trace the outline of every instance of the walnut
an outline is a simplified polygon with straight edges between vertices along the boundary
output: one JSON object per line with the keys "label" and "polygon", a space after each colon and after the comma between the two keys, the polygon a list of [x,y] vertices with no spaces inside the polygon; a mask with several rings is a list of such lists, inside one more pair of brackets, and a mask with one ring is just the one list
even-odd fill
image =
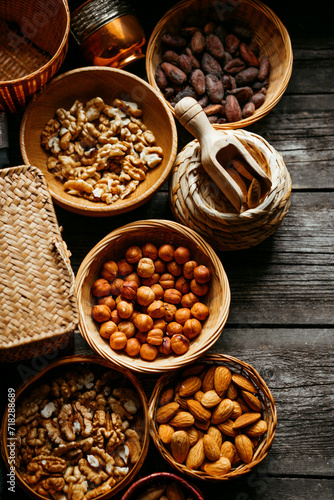
{"label": "walnut", "polygon": [[85,458],[81,458],[78,463],[80,471],[86,476],[89,481],[95,483],[93,484],[98,485],[102,482],[108,479],[108,476],[106,472],[102,470],[94,470],[94,469]]}
{"label": "walnut", "polygon": [[94,489],[89,491],[85,496],[85,500],[90,500],[97,497],[101,495],[104,495],[108,493],[116,483],[116,480],[112,477],[111,477],[100,486]]}
{"label": "walnut", "polygon": [[93,429],[92,422],[92,415],[87,408],[83,405],[81,405],[78,401],[74,403],[75,410],[76,409],[83,418],[83,422],[84,426],[83,430],[81,431],[81,435],[84,437],[89,437],[91,434]]}

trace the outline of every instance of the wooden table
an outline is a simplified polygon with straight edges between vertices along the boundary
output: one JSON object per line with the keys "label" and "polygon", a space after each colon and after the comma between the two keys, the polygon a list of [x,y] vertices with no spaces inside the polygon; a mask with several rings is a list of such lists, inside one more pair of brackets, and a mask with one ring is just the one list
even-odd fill
{"label": "wooden table", "polygon": [[[239,480],[224,482],[220,485],[197,482],[206,499],[253,500],[314,500],[329,500],[334,498],[333,471],[333,402],[333,376],[334,244],[334,144],[334,77],[333,69],[334,41],[330,17],[324,14],[324,1],[300,8],[291,4],[272,0],[267,3],[281,19],[289,31],[293,45],[294,63],[292,78],[282,99],[272,112],[249,130],[261,135],[282,154],[292,178],[293,187],[291,208],[279,229],[274,235],[253,249],[236,252],[218,253],[228,276],[232,293],[230,313],[225,329],[211,351],[230,354],[251,364],[268,383],[277,405],[278,423],[273,445],[265,460],[248,475]],[[75,272],[88,251],[110,231],[128,222],[149,218],[173,219],[168,203],[168,186],[166,185],[145,206],[121,217],[102,219],[85,218],[55,207],[59,223],[63,228],[63,237],[72,253],[72,264]],[[37,372],[49,362],[43,357],[3,368],[2,408],[6,402],[7,388],[21,382],[22,369]],[[149,15],[148,2],[138,2],[137,11],[148,35],[159,18],[173,2],[162,2]],[[22,163],[18,143],[18,133],[21,116],[9,116],[11,166]],[[170,470],[152,444],[140,475],[162,470]],[[58,356],[93,352],[78,333],[74,333],[74,348],[69,351],[59,352]],[[14,497],[7,489],[4,464],[0,494],[4,500],[12,498],[28,498],[18,488]],[[61,71],[73,68],[72,46]],[[192,138],[179,129],[180,139],[179,149]],[[151,386],[157,378],[139,376],[145,385]],[[145,70],[143,61],[134,68],[139,74]]]}

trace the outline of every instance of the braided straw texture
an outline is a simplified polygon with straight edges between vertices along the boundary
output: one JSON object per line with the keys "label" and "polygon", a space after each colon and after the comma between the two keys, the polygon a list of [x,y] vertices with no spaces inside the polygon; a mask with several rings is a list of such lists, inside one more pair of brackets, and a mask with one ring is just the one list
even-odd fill
{"label": "braided straw texture", "polygon": [[0,204],[1,208],[0,219],[0,272],[1,276],[0,291],[0,360],[13,361],[30,358],[42,353],[49,352],[62,345],[68,338],[67,334],[74,330],[78,321],[74,289],[74,277],[65,244],[62,239],[54,210],[44,177],[38,169],[29,165],[0,170]]}
{"label": "braided straw texture", "polygon": [[222,134],[233,135],[245,146],[272,181],[272,188],[262,202],[256,207],[239,214],[235,213],[227,213],[226,199],[203,168],[201,164],[200,147],[197,140],[190,142],[178,155],[175,162],[170,180],[170,203],[175,218],[181,223],[193,229],[204,237],[214,247],[220,250],[235,250],[244,249],[255,246],[275,232],[289,209],[291,189],[292,185],[290,176],[281,156],[271,145],[260,136],[243,130],[221,130]]}
{"label": "braided straw texture", "polygon": [[234,373],[240,374],[251,380],[258,390],[257,397],[261,400],[263,408],[263,418],[268,424],[267,432],[260,439],[250,463],[243,463],[233,467],[229,473],[219,477],[214,477],[201,470],[195,470],[189,469],[186,465],[176,462],[172,455],[160,438],[158,432],[158,425],[155,419],[156,409],[157,411],[160,396],[166,387],[171,385],[175,387],[176,384],[186,377],[187,367],[184,371],[185,375],[179,370],[165,374],[158,380],[152,393],[149,403],[150,432],[154,443],[161,455],[169,464],[180,472],[197,479],[213,481],[221,481],[233,479],[248,473],[266,457],[270,449],[275,435],[277,422],[277,414],[276,405],[272,395],[267,385],[256,370],[249,364],[231,356],[220,354],[208,354],[198,360],[198,364],[221,365],[228,367]]}

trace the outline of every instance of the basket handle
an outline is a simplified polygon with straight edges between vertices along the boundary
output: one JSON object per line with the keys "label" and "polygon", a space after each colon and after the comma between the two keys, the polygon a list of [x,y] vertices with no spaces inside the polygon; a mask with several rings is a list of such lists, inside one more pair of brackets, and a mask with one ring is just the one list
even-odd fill
{"label": "basket handle", "polygon": [[71,255],[70,251],[68,250],[66,245],[64,241],[54,236],[52,239],[52,242],[57,253],[65,265],[66,267],[72,282],[70,290],[70,293],[73,294],[74,292],[74,288],[75,276],[69,259]]}

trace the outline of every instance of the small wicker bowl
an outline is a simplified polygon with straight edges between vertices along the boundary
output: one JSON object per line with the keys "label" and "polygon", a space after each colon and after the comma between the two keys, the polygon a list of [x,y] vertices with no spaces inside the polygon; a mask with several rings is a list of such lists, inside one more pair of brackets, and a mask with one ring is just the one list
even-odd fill
{"label": "small wicker bowl", "polygon": [[[139,495],[143,495],[149,489],[157,485],[167,485],[173,482],[177,484],[181,489],[183,493],[187,495],[186,497],[192,500],[204,500],[204,498],[199,490],[190,484],[183,478],[171,473],[163,472],[158,472],[149,475],[140,479],[133,484],[122,497],[122,500],[137,500],[139,497]],[[140,497],[144,499],[144,495]]]}
{"label": "small wicker bowl", "polygon": [[[110,233],[95,246],[85,257],[78,270],[75,283],[79,315],[79,329],[83,337],[94,350],[104,358],[134,371],[146,373],[159,373],[183,366],[194,361],[213,345],[221,334],[227,319],[230,305],[230,290],[227,276],[219,259],[210,246],[199,236],[193,231],[172,221],[162,220],[145,220],[128,224]],[[146,242],[151,242],[158,247],[166,242],[176,246],[187,246],[196,261],[209,267],[212,273],[209,291],[203,301],[209,308],[210,314],[203,324],[202,332],[195,338],[191,340],[189,350],[183,355],[158,356],[154,361],[146,361],[138,356],[130,357],[124,352],[111,349],[109,342],[101,337],[99,330],[91,315],[91,309],[95,302],[91,291],[93,282],[100,277],[100,271],[104,263],[110,260],[118,260],[124,258],[125,250],[133,245],[143,246]]]}
{"label": "small wicker bowl", "polygon": [[[27,108],[22,120],[20,134],[20,143],[21,151],[25,164],[30,164],[39,168],[45,175],[49,190],[55,203],[68,210],[82,215],[93,216],[112,216],[133,210],[146,202],[158,191],[169,175],[177,153],[177,133],[174,119],[164,100],[152,87],[139,77],[120,69],[103,67],[84,67],[67,72],[52,80],[46,88],[37,95]],[[128,197],[108,205],[102,202],[94,202],[81,197],[71,195],[65,192],[63,185],[47,168],[46,162],[48,155],[41,145],[41,134],[47,122],[54,117],[57,108],[69,109],[77,99],[84,103],[93,98],[98,96],[102,98],[106,104],[112,104],[114,99],[126,94],[129,100],[137,102],[143,112],[141,119],[144,123],[153,133],[156,139],[155,143],[162,148],[164,157],[161,163],[147,172],[146,177]]]}
{"label": "small wicker bowl", "polygon": [[0,110],[11,112],[20,111],[25,105],[28,99],[51,79],[59,69],[67,53],[70,24],[70,13],[66,0],[56,0],[42,4],[39,0],[32,0],[28,2],[23,0],[12,0],[11,2],[0,2],[0,18],[1,22],[0,37],[0,94]]}
{"label": "small wicker bowl", "polygon": [[[62,369],[65,371],[78,367],[88,367],[94,374],[94,368],[100,371],[100,375],[104,374],[108,370],[115,372],[115,380],[120,384],[119,387],[128,386],[136,392],[141,404],[141,410],[135,423],[136,429],[141,435],[141,452],[139,458],[127,475],[110,490],[105,494],[98,496],[99,500],[103,500],[112,497],[132,481],[142,466],[148,451],[149,439],[148,405],[146,396],[144,391],[136,377],[128,370],[118,367],[96,356],[86,356],[76,355],[62,358],[50,364],[44,369],[23,383],[15,392],[15,407],[17,412],[18,405],[30,392],[34,388],[38,388],[50,380],[50,376]],[[13,410],[7,407],[3,417],[1,431],[1,453],[8,469],[13,466],[12,462],[13,458],[11,449],[13,441],[8,439],[8,430],[14,428],[14,424],[9,423],[13,418]],[[18,484],[28,495],[34,499],[44,500],[46,497],[36,492],[22,477],[22,472],[16,464],[15,469],[16,480]],[[9,394],[10,398],[14,393]]]}
{"label": "small wicker bowl", "polygon": [[[236,2],[232,5],[212,0],[182,0],[170,9],[157,24],[152,33],[149,40],[146,55],[146,70],[149,82],[155,90],[163,95],[155,81],[155,74],[157,67],[162,60],[163,51],[161,37],[166,32],[178,33],[181,27],[196,25],[201,26],[214,19],[219,23],[231,22],[242,29],[246,29],[253,33],[253,38],[260,48],[260,57],[265,54],[269,56],[271,71],[265,102],[249,117],[236,122],[214,125],[218,129],[231,129],[247,127],[263,117],[272,110],[281,98],[287,87],[292,71],[293,56],[290,38],[286,28],[272,10],[257,0],[244,0]],[[174,115],[173,105],[167,103]]]}
{"label": "small wicker bowl", "polygon": [[174,165],[170,179],[170,206],[177,221],[195,230],[216,249],[224,251],[245,249],[256,246],[276,231],[289,210],[292,185],[290,175],[280,154],[266,141],[259,135],[243,130],[221,130],[222,134],[230,135],[237,139],[248,151],[271,179],[272,183],[271,189],[258,206],[240,213],[229,213],[226,209],[226,199],[202,167],[200,147],[197,139],[187,144],[179,154]]}
{"label": "small wicker bowl", "polygon": [[277,416],[276,406],[272,395],[268,387],[257,371],[253,367],[247,363],[228,355],[218,354],[208,354],[198,360],[198,366],[205,365],[203,366],[221,365],[227,367],[234,373],[241,374],[252,382],[258,390],[257,396],[262,403],[263,409],[263,418],[268,424],[267,432],[259,439],[251,462],[233,466],[229,472],[219,477],[210,475],[204,471],[191,469],[185,465],[177,462],[160,438],[158,432],[158,427],[155,417],[160,396],[167,386],[175,386],[183,377],[183,372],[185,377],[191,376],[190,371],[196,369],[196,364],[183,371],[179,370],[165,374],[158,380],[152,393],[149,403],[150,432],[154,443],[161,455],[166,461],[170,465],[175,468],[178,472],[186,474],[192,478],[211,481],[222,481],[237,478],[248,473],[266,457],[272,444],[276,432]]}

